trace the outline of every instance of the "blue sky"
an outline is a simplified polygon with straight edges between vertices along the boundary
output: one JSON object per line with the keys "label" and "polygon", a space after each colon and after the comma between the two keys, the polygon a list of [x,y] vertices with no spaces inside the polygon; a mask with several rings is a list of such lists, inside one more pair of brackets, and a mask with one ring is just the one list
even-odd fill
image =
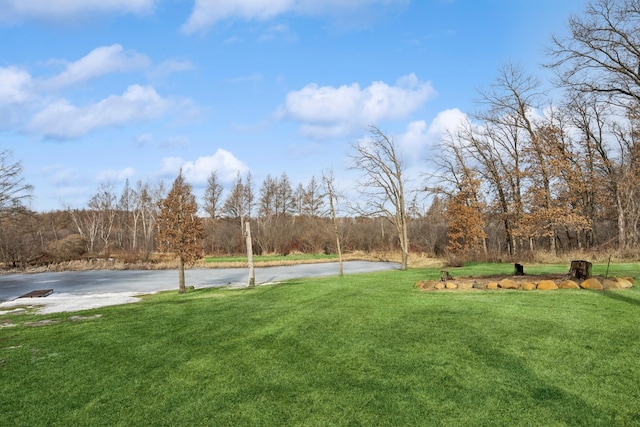
{"label": "blue sky", "polygon": [[553,33],[563,35],[569,15],[582,13],[584,0],[55,0],[0,0],[0,148],[13,150],[13,160],[23,162],[25,180],[34,186],[32,209],[42,211],[84,206],[102,183],[112,184],[118,192],[127,177],[132,185],[139,180],[172,182],[181,167],[199,196],[213,168],[228,188],[238,172],[251,172],[257,188],[267,174],[278,177],[285,171],[294,186],[333,168],[342,188],[351,189],[355,172],[349,170],[349,144],[367,136],[367,126],[375,123],[402,147],[409,172],[417,182],[442,131],[473,110],[478,89],[489,87],[501,66],[512,61],[545,80],[549,73],[538,66],[545,61],[543,51]]}

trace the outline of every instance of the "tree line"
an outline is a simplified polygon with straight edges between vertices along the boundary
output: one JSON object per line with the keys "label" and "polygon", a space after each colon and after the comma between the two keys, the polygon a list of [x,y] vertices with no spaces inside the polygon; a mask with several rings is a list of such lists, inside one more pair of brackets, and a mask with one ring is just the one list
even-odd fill
{"label": "tree line", "polygon": [[[569,35],[565,38],[554,37],[548,49],[549,63],[545,65],[555,72],[554,89],[563,92],[559,102],[553,103],[539,80],[516,65],[508,64],[501,68],[495,83],[480,93],[477,111],[463,124],[443,138],[436,161],[439,166],[438,183],[432,190],[445,196],[449,251],[464,253],[492,250],[505,251],[512,256],[539,248],[553,252],[573,248],[593,248],[602,244],[625,251],[637,248],[640,241],[640,196],[637,189],[640,176],[640,147],[637,143],[640,129],[640,34],[636,28],[640,13],[640,0],[599,0],[589,3],[583,16],[574,16],[569,19]],[[488,249],[488,235],[496,233],[502,237]]]}
{"label": "tree line", "polygon": [[[200,205],[202,233],[198,249],[201,254],[244,254],[244,224],[251,223],[254,253],[365,251],[401,251],[404,268],[410,251],[465,258],[522,258],[539,251],[557,252],[603,249],[634,253],[640,244],[640,148],[636,142],[640,136],[640,36],[636,24],[640,18],[640,0],[596,0],[588,4],[583,14],[568,18],[568,36],[551,38],[546,67],[556,74],[552,81],[544,82],[515,63],[501,66],[493,83],[480,92],[475,111],[441,138],[435,155],[425,161],[425,183],[419,188],[409,188],[403,159],[393,138],[373,125],[368,139],[351,144],[351,166],[361,174],[358,182],[361,204],[342,199],[331,170],[304,183],[291,184],[286,172],[267,176],[257,184],[250,173],[238,176],[226,194],[215,171],[211,171]],[[35,213],[24,207],[31,189],[21,176],[21,167],[6,150],[0,153],[0,255],[6,266],[118,254],[133,260],[150,258],[164,243],[168,190],[163,182],[126,182],[121,191],[108,184],[101,185],[84,208]]]}
{"label": "tree line", "polygon": [[[245,253],[244,224],[250,221],[252,225],[254,254],[288,254],[292,252],[317,253],[337,253],[336,234],[344,251],[395,251],[401,246],[395,228],[384,216],[345,215],[345,201],[333,190],[335,224],[332,217],[329,196],[323,179],[313,177],[306,183],[292,186],[285,171],[278,176],[267,176],[258,187],[254,183],[250,173],[238,175],[226,196],[214,170],[210,176],[203,197],[199,202],[203,233],[199,248],[201,254],[237,255]],[[100,185],[95,194],[89,199],[85,208],[70,208],[48,212],[33,212],[21,205],[5,207],[0,222],[0,255],[4,263],[9,266],[65,261],[75,259],[120,257],[131,261],[148,260],[161,248],[163,239],[159,237],[167,227],[162,227],[163,204],[167,201],[169,190],[163,181],[154,183],[139,181],[132,185],[127,181],[120,191],[107,184]],[[433,253],[441,251],[432,242],[444,239],[444,223],[428,224],[425,215],[411,218],[411,227],[425,237],[415,239],[414,249],[422,252]],[[428,234],[423,234],[426,227],[430,229]],[[335,187],[335,181],[326,181]]]}

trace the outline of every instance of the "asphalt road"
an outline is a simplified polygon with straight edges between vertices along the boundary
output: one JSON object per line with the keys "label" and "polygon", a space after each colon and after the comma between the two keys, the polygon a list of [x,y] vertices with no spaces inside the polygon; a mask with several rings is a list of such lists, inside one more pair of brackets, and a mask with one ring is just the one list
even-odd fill
{"label": "asphalt road", "polygon": [[[74,295],[85,295],[118,292],[132,292],[147,293],[178,288],[178,270],[95,270],[93,271],[53,272],[30,274],[18,274],[0,275],[0,301],[9,301],[34,290],[53,289],[54,293],[66,293]],[[294,266],[255,268],[256,284],[299,278],[338,275],[338,262],[334,263],[306,264]],[[232,269],[189,269],[185,271],[186,286],[207,287],[218,287],[248,282],[248,270],[244,268]],[[395,263],[356,261],[344,262],[344,273],[349,274],[398,269],[399,265]]]}

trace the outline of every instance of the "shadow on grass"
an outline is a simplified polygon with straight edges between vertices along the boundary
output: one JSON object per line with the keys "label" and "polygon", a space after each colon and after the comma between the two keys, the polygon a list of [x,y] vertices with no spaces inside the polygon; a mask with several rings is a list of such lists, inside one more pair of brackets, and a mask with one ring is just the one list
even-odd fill
{"label": "shadow on grass", "polygon": [[601,295],[608,298],[627,303],[633,305],[640,306],[640,299],[634,298],[623,294],[630,292],[627,290],[605,290],[601,291],[592,291],[597,292]]}
{"label": "shadow on grass", "polygon": [[495,346],[492,341],[484,336],[481,330],[475,330],[476,334],[467,341],[468,347],[484,364],[489,372],[485,393],[492,398],[509,401],[512,408],[508,419],[504,417],[503,421],[516,424],[523,420],[529,420],[533,417],[543,417],[539,420],[542,426],[551,423],[571,426],[600,425],[609,420],[614,419],[616,414],[594,407],[578,395],[569,391],[560,384],[556,385],[545,380],[532,369],[523,357],[505,352]]}

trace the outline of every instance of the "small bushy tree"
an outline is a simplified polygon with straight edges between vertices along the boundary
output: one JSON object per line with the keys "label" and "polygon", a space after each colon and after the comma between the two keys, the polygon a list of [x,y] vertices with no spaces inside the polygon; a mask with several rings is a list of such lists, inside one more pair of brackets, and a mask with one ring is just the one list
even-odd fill
{"label": "small bushy tree", "polygon": [[201,254],[200,242],[204,237],[202,221],[197,215],[198,206],[195,197],[192,193],[192,186],[185,181],[181,171],[175,180],[167,197],[160,201],[160,212],[158,218],[159,231],[157,237],[159,249],[163,252],[173,253],[178,257],[179,277],[179,293],[186,293],[184,271],[184,266],[196,260]]}

